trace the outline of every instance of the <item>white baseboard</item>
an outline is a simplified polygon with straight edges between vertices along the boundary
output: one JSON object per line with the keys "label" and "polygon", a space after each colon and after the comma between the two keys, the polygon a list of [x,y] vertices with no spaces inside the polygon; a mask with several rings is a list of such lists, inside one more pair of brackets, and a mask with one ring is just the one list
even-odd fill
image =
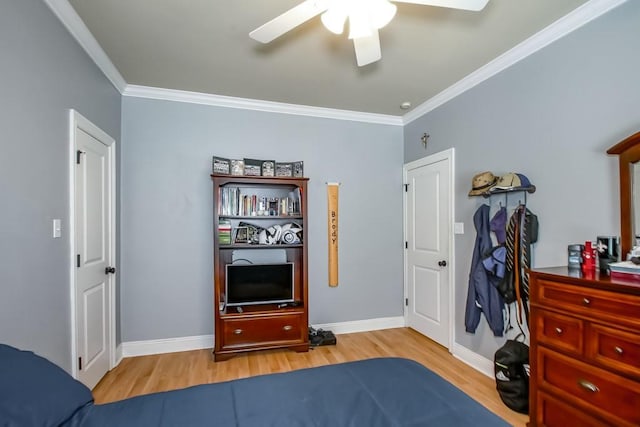
{"label": "white baseboard", "polygon": [[[125,342],[119,345],[116,350],[116,367],[124,357],[131,357],[185,351],[213,348],[214,339],[213,335],[198,336],[171,338],[165,339]],[[401,327],[405,327],[405,321],[403,317],[390,317],[335,323],[314,325],[315,328],[319,329],[332,330],[335,334],[362,332]]]}
{"label": "white baseboard", "polygon": [[452,355],[473,368],[489,377],[494,378],[494,370],[493,361],[486,358],[478,354],[459,344],[455,343],[454,342],[452,350]]}
{"label": "white baseboard", "polygon": [[404,317],[400,316],[396,317],[392,317],[371,319],[323,324],[313,324],[312,326],[317,329],[330,330],[336,334],[354,333],[385,329],[405,327],[406,325]]}
{"label": "white baseboard", "polygon": [[115,362],[114,366],[111,368],[114,368],[119,365],[123,358],[123,345],[121,344],[116,347]]}
{"label": "white baseboard", "polygon": [[[203,349],[212,348],[214,341],[213,335],[171,338],[165,339],[125,342],[119,345],[116,350],[116,366],[121,362],[122,358]],[[352,321],[311,325],[317,329],[330,330],[336,334],[344,334],[403,327],[407,326],[403,316],[380,318]],[[486,358],[454,342],[452,349],[452,355],[482,373],[492,378],[494,377],[493,366],[493,361]]]}
{"label": "white baseboard", "polygon": [[157,354],[213,348],[213,335],[204,335],[200,336],[194,336],[142,341],[125,342],[121,344],[122,349],[121,353],[123,357],[130,357]]}

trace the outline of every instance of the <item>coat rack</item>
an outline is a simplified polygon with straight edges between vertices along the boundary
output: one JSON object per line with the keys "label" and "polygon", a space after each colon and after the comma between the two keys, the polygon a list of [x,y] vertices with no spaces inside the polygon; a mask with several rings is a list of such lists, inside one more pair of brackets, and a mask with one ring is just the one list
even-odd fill
{"label": "coat rack", "polygon": [[[527,203],[527,193],[533,193],[536,191],[536,187],[533,185],[525,188],[505,189],[494,189],[494,191],[489,191],[479,194],[484,198],[489,198],[492,196],[500,194],[504,194],[505,208],[508,204],[508,197],[509,193],[524,193],[524,205],[528,204]],[[520,199],[518,204],[523,204]]]}

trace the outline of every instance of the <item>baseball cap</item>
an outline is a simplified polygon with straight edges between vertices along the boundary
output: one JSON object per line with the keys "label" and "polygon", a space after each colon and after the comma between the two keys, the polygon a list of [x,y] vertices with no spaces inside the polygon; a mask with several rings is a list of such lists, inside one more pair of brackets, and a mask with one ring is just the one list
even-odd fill
{"label": "baseball cap", "polygon": [[500,177],[497,181],[495,185],[488,191],[494,192],[498,190],[519,190],[517,189],[526,190],[535,190],[535,186],[533,186],[529,180],[525,175],[518,173],[510,172]]}

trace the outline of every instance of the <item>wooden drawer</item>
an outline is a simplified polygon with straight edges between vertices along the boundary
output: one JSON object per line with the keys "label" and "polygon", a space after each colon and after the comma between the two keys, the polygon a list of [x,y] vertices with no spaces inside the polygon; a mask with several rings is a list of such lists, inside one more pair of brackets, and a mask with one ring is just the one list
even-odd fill
{"label": "wooden drawer", "polygon": [[298,342],[302,343],[308,332],[302,328],[302,319],[300,315],[282,315],[259,318],[255,317],[223,320],[223,348],[229,348],[251,346],[259,343],[261,347],[267,345],[288,344]]}
{"label": "wooden drawer", "polygon": [[578,361],[573,358],[564,356],[540,346],[537,352],[537,360],[536,381],[542,392],[546,390],[551,394],[559,397],[566,403],[577,408],[585,409],[600,418],[608,420],[615,425],[628,426],[640,426],[640,383],[638,383],[606,371]]}
{"label": "wooden drawer", "polygon": [[583,351],[583,338],[584,322],[579,319],[542,310],[536,312],[535,320],[536,322],[536,337],[538,341],[544,343],[550,347],[562,350],[568,353],[576,355],[582,355]]}
{"label": "wooden drawer", "polygon": [[542,392],[537,393],[537,414],[536,418],[540,425],[551,427],[566,427],[570,426],[593,427],[612,426],[613,424],[608,423],[596,418],[591,417],[581,410],[564,403],[559,399]]}
{"label": "wooden drawer", "polygon": [[542,280],[537,280],[537,285],[535,301],[539,304],[560,309],[600,320],[606,319],[612,322],[634,326],[640,326],[640,296],[624,294],[609,291]]}
{"label": "wooden drawer", "polygon": [[630,375],[640,379],[640,335],[638,334],[608,327],[600,324],[590,324],[587,329],[586,342],[587,340],[586,353],[587,358],[602,366],[616,371],[621,373]]}

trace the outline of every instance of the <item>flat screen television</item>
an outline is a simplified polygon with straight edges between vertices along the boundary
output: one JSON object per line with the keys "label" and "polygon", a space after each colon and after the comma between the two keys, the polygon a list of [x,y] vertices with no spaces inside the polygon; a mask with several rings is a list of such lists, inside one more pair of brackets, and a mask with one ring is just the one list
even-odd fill
{"label": "flat screen television", "polygon": [[286,263],[262,264],[229,264],[225,265],[226,272],[225,293],[227,306],[235,306],[278,303],[287,303],[294,302],[294,263]]}

